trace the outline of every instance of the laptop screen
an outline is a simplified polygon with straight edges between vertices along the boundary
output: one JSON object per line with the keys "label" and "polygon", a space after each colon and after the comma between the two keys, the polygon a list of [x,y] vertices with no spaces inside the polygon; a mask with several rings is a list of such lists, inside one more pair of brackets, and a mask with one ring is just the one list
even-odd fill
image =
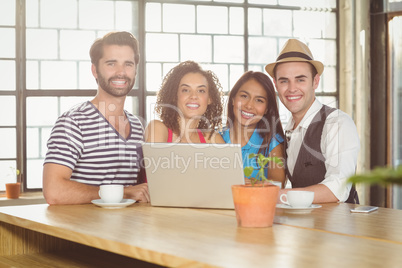
{"label": "laptop screen", "polygon": [[147,177],[152,206],[193,207],[234,209],[231,186],[237,184],[244,184],[244,179],[241,148],[239,144],[197,144],[175,143],[144,143],[143,148],[144,160],[142,164],[145,168]]}

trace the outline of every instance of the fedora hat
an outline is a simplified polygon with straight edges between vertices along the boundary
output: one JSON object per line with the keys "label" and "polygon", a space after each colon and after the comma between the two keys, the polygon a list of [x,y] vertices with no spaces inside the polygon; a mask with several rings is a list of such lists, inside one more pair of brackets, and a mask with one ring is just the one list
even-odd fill
{"label": "fedora hat", "polygon": [[305,44],[300,41],[296,39],[289,39],[285,44],[282,49],[275,63],[266,64],[265,69],[272,78],[274,78],[274,69],[276,64],[286,62],[308,62],[312,64],[316,69],[318,74],[321,75],[323,71],[324,67],[322,63],[318,61],[315,61],[309,48]]}

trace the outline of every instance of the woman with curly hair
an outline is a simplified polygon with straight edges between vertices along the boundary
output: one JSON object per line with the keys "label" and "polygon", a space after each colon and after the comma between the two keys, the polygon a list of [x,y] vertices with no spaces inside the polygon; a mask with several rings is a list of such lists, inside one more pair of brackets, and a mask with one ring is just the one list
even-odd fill
{"label": "woman with curly hair", "polygon": [[[255,170],[257,167],[256,159],[247,157],[252,153],[256,154],[261,153],[265,156],[277,157],[284,161],[284,152],[283,139],[284,135],[282,126],[280,121],[275,91],[272,83],[268,76],[260,72],[248,71],[241,76],[230,92],[228,100],[227,120],[226,127],[222,136],[227,143],[236,143],[241,144],[242,148],[243,166],[253,166]],[[269,168],[266,172],[265,176],[270,180],[279,181],[283,184],[285,183],[285,172],[283,163],[278,164],[271,160]],[[258,171],[254,170],[251,177],[255,177]]]}
{"label": "woman with curly hair", "polygon": [[198,63],[191,61],[185,61],[172,68],[164,78],[159,93],[158,91],[157,100],[155,111],[159,114],[161,120],[154,120],[149,123],[145,132],[145,140],[148,142],[166,142],[189,143],[224,143],[224,141],[218,132],[214,131],[221,127],[222,119],[222,95],[221,86],[217,77],[212,71],[203,70]]}

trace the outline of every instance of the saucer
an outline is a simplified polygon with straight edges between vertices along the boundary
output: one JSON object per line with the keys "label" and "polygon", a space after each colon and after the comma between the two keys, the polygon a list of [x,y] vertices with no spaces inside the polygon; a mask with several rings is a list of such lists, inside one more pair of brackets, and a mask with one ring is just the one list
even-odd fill
{"label": "saucer", "polygon": [[100,199],[95,199],[97,200],[92,200],[91,202],[96,205],[105,208],[110,209],[114,209],[123,208],[128,206],[131,205],[137,201],[130,199],[124,199],[119,203],[105,203]]}
{"label": "saucer", "polygon": [[305,208],[294,208],[288,205],[284,204],[278,204],[277,203],[276,208],[280,208],[284,209],[287,213],[302,214],[308,213],[312,211],[313,209],[323,207],[320,205],[313,204],[309,207]]}

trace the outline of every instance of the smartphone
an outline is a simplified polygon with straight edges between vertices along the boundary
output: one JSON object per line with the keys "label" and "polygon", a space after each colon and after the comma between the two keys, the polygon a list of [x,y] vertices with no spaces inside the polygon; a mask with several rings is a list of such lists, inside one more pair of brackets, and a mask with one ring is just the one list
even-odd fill
{"label": "smartphone", "polygon": [[378,207],[374,206],[360,206],[350,209],[351,212],[353,212],[368,213],[374,211],[378,209]]}

